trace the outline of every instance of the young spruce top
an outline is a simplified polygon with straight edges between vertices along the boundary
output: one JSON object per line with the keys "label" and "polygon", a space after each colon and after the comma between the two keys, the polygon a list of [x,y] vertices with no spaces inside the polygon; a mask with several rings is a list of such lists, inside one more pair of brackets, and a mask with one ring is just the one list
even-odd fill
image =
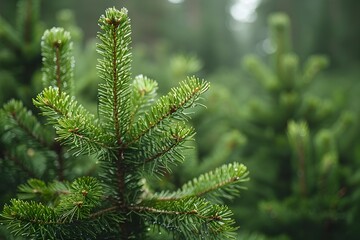
{"label": "young spruce top", "polygon": [[101,81],[99,85],[99,95],[98,116],[94,116],[81,106],[71,94],[74,62],[70,53],[71,43],[69,34],[62,29],[54,28],[45,32],[42,42],[44,83],[48,86],[33,101],[56,131],[58,141],[75,156],[86,154],[95,155],[102,169],[97,177],[86,176],[78,178],[72,182],[56,181],[47,184],[38,179],[32,179],[18,189],[28,200],[13,199],[10,204],[5,206],[0,219],[13,234],[33,239],[144,239],[151,238],[151,229],[168,232],[176,239],[220,239],[233,238],[236,228],[229,209],[221,204],[221,198],[233,198],[243,188],[240,183],[246,181],[248,173],[246,167],[238,163],[228,164],[188,182],[176,191],[153,192],[147,185],[144,179],[151,174],[159,176],[171,171],[170,166],[184,162],[183,150],[194,135],[194,129],[185,122],[190,118],[187,109],[198,106],[200,97],[209,87],[209,83],[191,76],[166,95],[156,99],[157,82],[141,75],[131,79],[131,37],[130,22],[126,9],[109,8],[99,20],[101,32],[97,34],[100,41],[96,48],[100,56],[97,67]]}

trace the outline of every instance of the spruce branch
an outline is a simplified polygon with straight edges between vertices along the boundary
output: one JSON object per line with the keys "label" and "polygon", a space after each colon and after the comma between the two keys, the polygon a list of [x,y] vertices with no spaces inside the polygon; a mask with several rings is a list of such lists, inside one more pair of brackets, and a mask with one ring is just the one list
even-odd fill
{"label": "spruce branch", "polygon": [[36,200],[41,202],[47,205],[55,205],[57,202],[59,196],[63,194],[68,194],[70,193],[69,189],[69,185],[65,182],[54,181],[54,182],[47,184],[41,180],[32,178],[28,180],[25,184],[21,184],[18,188],[19,193],[18,194],[18,198],[26,200]]}
{"label": "spruce branch", "polygon": [[89,218],[92,210],[100,204],[101,197],[103,196],[103,191],[101,186],[98,180],[94,178],[90,177],[83,177],[75,180],[71,185],[69,194],[61,195],[60,203],[56,206],[55,210],[59,216],[60,221],[65,222],[72,222],[80,219]]}
{"label": "spruce branch", "polygon": [[162,175],[166,172],[171,172],[171,165],[176,165],[180,163],[184,162],[184,157],[182,154],[182,150],[186,149],[187,147],[186,143],[192,140],[195,133],[194,129],[183,124],[176,124],[157,136],[152,135],[152,137],[147,139],[146,144],[140,144],[136,152],[130,152],[130,154],[133,154],[134,164],[144,168],[145,173],[151,172],[149,173],[157,175]]}
{"label": "spruce branch", "polygon": [[53,133],[46,130],[49,130],[43,127],[37,118],[24,106],[22,102],[15,100],[11,100],[0,109],[1,140],[4,145],[3,150],[1,154],[3,159],[8,162],[7,166],[14,166],[24,172],[29,177],[37,177],[41,175],[38,165],[42,163],[39,157],[47,157],[51,158],[53,154],[51,150]]}
{"label": "spruce branch", "polygon": [[174,234],[174,239],[197,239],[201,238],[212,239],[233,239],[235,235],[234,232],[237,228],[233,226],[235,222],[231,217],[234,214],[225,206],[212,204],[204,199],[195,197],[190,197],[171,201],[159,201],[154,199],[142,202],[140,205],[131,206],[130,209],[135,212],[143,216],[146,221],[150,224],[159,226]]}
{"label": "spruce branch", "polygon": [[25,237],[34,238],[44,238],[54,236],[56,235],[57,226],[61,223],[56,221],[56,216],[55,211],[51,208],[39,203],[32,201],[29,202],[20,200],[13,199],[11,201],[11,205],[5,205],[2,214],[1,213],[2,220],[13,235],[17,236],[21,235]]}
{"label": "spruce branch", "polygon": [[1,155],[0,159],[8,160],[14,163],[16,167],[17,167],[29,177],[35,177],[38,175],[34,169],[30,166],[17,156],[13,153],[6,151],[5,151],[1,153],[2,157]]}
{"label": "spruce branch", "polygon": [[5,205],[3,212],[1,215],[3,223],[5,223],[12,234],[16,236],[21,236],[27,239],[49,239],[53,240],[62,239],[94,239],[103,231],[112,231],[114,226],[111,225],[113,221],[118,222],[122,220],[118,216],[110,215],[111,221],[106,217],[95,219],[95,220],[91,218],[86,221],[81,222],[77,221],[65,222],[57,213],[55,209],[33,201],[24,201],[15,199],[11,201],[11,205]]}
{"label": "spruce branch", "polygon": [[188,120],[188,114],[184,111],[185,109],[195,107],[201,94],[208,90],[209,86],[209,83],[191,76],[185,81],[181,82],[179,87],[172,88],[168,94],[160,98],[149,111],[138,120],[132,128],[130,134],[131,138],[127,142],[127,146],[135,143],[157,131],[164,131],[171,122],[175,120],[180,121],[184,121]]}
{"label": "spruce branch", "polygon": [[204,174],[200,175],[199,177],[192,180],[183,185],[180,189],[174,192],[163,191],[163,192],[155,194],[153,197],[161,201],[165,201],[174,200],[191,197],[204,197],[214,202],[221,202],[221,198],[229,199],[233,199],[235,196],[239,195],[239,191],[246,188],[240,184],[249,180],[248,175],[249,174],[247,168],[243,164],[235,163],[230,164],[224,165],[214,170]]}
{"label": "spruce branch", "polygon": [[49,147],[49,143],[50,137],[46,133],[38,120],[20,101],[15,100],[11,100],[3,106],[3,109],[1,109],[5,131],[16,131],[16,135],[18,140],[22,142],[31,147],[38,147],[45,148]]}
{"label": "spruce branch", "polygon": [[315,55],[308,58],[304,65],[303,73],[303,77],[302,81],[305,86],[311,83],[314,78],[318,73],[329,65],[329,61],[327,57],[325,56],[319,55]]}
{"label": "spruce branch", "polygon": [[299,187],[302,197],[306,197],[308,191],[306,166],[307,164],[307,156],[309,151],[310,135],[307,123],[304,120],[298,123],[294,121],[289,121],[287,132],[289,141],[295,153],[297,160],[299,176]]}
{"label": "spruce branch", "polygon": [[132,94],[131,99],[131,108],[132,110],[131,115],[131,119],[130,124],[133,124],[134,122],[140,114],[144,113],[151,105],[155,100],[156,94],[157,88],[158,90],[158,86],[157,82],[142,75],[137,75],[139,76],[136,76],[132,84],[131,85],[132,91],[131,89]]}
{"label": "spruce branch", "polygon": [[[3,219],[2,221],[8,225],[8,229],[15,235],[21,235],[26,237],[48,239],[72,239],[74,232],[74,228],[81,231],[86,236],[96,236],[94,229],[100,230],[95,225],[102,221],[108,221],[104,218],[99,218],[95,220],[90,217],[96,207],[100,205],[103,192],[101,185],[97,179],[90,177],[84,177],[76,179],[66,190],[62,189],[66,186],[56,183],[56,188],[61,188],[61,194],[56,194],[59,198],[55,206],[46,206],[45,204],[32,201],[12,200],[10,205],[5,205],[1,216]],[[28,182],[28,185],[21,186],[21,190],[29,191],[32,187],[33,190],[46,191],[51,190],[55,185],[47,187],[43,182],[34,179]],[[80,224],[78,220],[86,218],[86,221]]]}
{"label": "spruce branch", "polygon": [[58,135],[57,140],[69,146],[71,150],[75,150],[75,155],[78,155],[86,153],[92,154],[101,152],[105,148],[110,148],[107,144],[107,138],[105,132],[98,126],[99,124],[92,113],[91,114],[85,109],[72,97],[71,97],[64,92],[59,93],[56,88],[49,87],[47,88],[33,100],[35,106],[36,106],[42,111],[42,115],[46,116],[49,123],[53,124]]}
{"label": "spruce branch", "polygon": [[249,55],[244,58],[243,64],[246,69],[247,70],[252,74],[253,74],[255,79],[266,89],[272,90],[276,90],[279,86],[279,82],[274,73],[264,64],[259,60],[259,58],[253,55]]}
{"label": "spruce branch", "polygon": [[105,124],[105,127],[120,145],[123,137],[127,129],[130,122],[131,115],[129,107],[130,105],[130,67],[131,58],[130,45],[131,41],[130,34],[130,21],[127,15],[127,10],[123,9],[116,12],[114,8],[106,10],[106,13],[100,17],[99,24],[103,32],[99,33],[98,38],[102,41],[97,46],[97,50],[103,59],[99,59],[97,68],[99,72],[99,76],[103,81],[99,86],[99,113],[100,117]]}
{"label": "spruce branch", "polygon": [[40,1],[38,0],[21,0],[18,4],[18,9],[17,16],[19,16],[17,19],[17,29],[21,38],[24,43],[26,43],[25,48],[26,46],[31,44],[35,44],[35,41],[37,41],[36,36],[32,35],[37,32],[35,31],[37,26],[36,25],[37,21],[39,18],[39,9]]}
{"label": "spruce branch", "polygon": [[74,59],[72,55],[72,43],[70,33],[61,28],[53,28],[49,30],[46,30],[42,38],[41,46],[42,48],[43,65],[42,69],[43,75],[43,84],[45,87],[52,86],[57,88],[60,94],[62,91],[69,93],[67,94],[72,94],[73,84],[73,73]]}

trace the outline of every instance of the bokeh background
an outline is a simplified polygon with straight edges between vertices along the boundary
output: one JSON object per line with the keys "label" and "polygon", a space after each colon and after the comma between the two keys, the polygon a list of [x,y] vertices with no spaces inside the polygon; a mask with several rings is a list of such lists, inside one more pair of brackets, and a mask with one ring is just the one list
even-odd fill
{"label": "bokeh background", "polygon": [[[360,235],[360,133],[358,124],[360,115],[360,0],[150,0],[85,0],[39,1],[39,9],[33,6],[37,1],[22,1],[30,9],[38,9],[36,22],[19,34],[18,0],[0,0],[0,105],[12,98],[21,99],[32,110],[31,99],[41,91],[41,71],[40,40],[44,29],[59,25],[71,32],[74,43],[76,66],[75,81],[76,95],[84,105],[96,112],[97,85],[95,40],[98,29],[97,20],[107,7],[127,8],[132,21],[133,41],[133,75],[143,74],[158,81],[160,92],[165,93],[188,75],[196,75],[211,82],[212,87],[203,100],[207,108],[201,108],[191,121],[197,130],[195,149],[186,153],[189,159],[163,182],[156,183],[160,189],[179,185],[196,175],[227,162],[237,161],[249,166],[251,180],[240,197],[227,203],[233,210],[239,227],[238,239],[279,239],[283,240],[310,239],[357,239]],[[14,190],[24,177],[15,178],[3,168],[1,182],[1,205],[15,194]],[[11,43],[20,36],[23,40],[21,50]]]}

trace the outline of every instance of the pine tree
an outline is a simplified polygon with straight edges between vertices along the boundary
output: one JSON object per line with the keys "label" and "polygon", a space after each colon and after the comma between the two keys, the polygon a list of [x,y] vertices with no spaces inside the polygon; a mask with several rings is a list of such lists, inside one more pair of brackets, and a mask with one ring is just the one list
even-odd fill
{"label": "pine tree", "polygon": [[[314,55],[308,58],[302,68],[299,63],[299,57],[291,49],[290,21],[286,14],[277,13],[270,16],[269,22],[271,38],[274,49],[270,63],[266,64],[255,56],[246,56],[244,65],[254,78],[258,81],[261,95],[253,98],[249,105],[248,110],[242,113],[243,122],[241,128],[247,140],[242,153],[245,159],[252,159],[253,163],[246,164],[251,169],[260,166],[268,171],[252,171],[253,180],[250,188],[263,190],[246,200],[253,203],[255,198],[259,201],[251,207],[247,205],[253,215],[253,211],[258,211],[258,218],[253,221],[253,231],[263,232],[270,238],[274,237],[284,239],[337,239],[345,236],[345,228],[355,224],[351,220],[353,215],[358,215],[357,211],[351,210],[351,206],[358,197],[344,190],[352,187],[354,179],[352,175],[348,173],[349,161],[352,157],[355,126],[355,114],[347,110],[345,104],[334,99],[322,98],[312,87],[315,83],[315,77],[322,69],[328,65],[328,59],[320,55]],[[234,212],[245,218],[247,214],[241,207]],[[350,240],[355,235],[355,231],[346,235]]]}
{"label": "pine tree", "polygon": [[[222,204],[222,199],[230,199],[237,195],[243,187],[241,183],[247,180],[248,172],[244,165],[237,163],[228,164],[193,179],[175,191],[154,192],[146,180],[155,176],[159,178],[170,172],[172,167],[184,161],[182,150],[186,149],[195,134],[194,129],[186,123],[190,116],[189,110],[199,105],[201,96],[209,87],[208,83],[195,77],[189,77],[160,98],[156,98],[157,82],[141,75],[131,81],[131,37],[130,22],[126,9],[109,8],[99,19],[101,31],[98,35],[100,42],[96,47],[100,57],[97,67],[101,81],[99,88],[98,116],[91,114],[73,96],[73,74],[74,62],[71,53],[71,40],[68,32],[58,28],[54,28],[45,32],[42,41],[44,84],[48,86],[32,101],[46,119],[47,124],[53,126],[57,135],[53,143],[53,134],[49,136],[38,120],[17,101],[12,101],[3,107],[1,118],[9,126],[4,133],[17,137],[25,135],[29,144],[40,150],[45,146],[54,144],[61,149],[61,161],[52,161],[52,152],[44,151],[48,179],[53,177],[53,181],[44,181],[40,179],[32,178],[20,186],[18,199],[12,199],[10,204],[5,205],[0,218],[13,235],[34,239],[142,239],[150,236],[151,230],[171,233],[175,239],[220,239],[233,238],[237,228],[228,207]],[[88,156],[91,165],[91,159],[95,158],[100,171],[92,176],[86,175],[72,179],[65,174],[51,174],[60,170],[64,173],[72,170],[68,164],[73,164],[80,156]]]}

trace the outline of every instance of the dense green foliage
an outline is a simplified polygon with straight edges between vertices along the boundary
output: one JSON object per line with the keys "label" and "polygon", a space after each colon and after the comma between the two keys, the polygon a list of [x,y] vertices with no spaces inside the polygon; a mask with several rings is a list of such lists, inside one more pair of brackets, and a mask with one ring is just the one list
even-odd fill
{"label": "dense green foliage", "polygon": [[41,64],[40,47],[39,42],[44,29],[39,19],[39,8],[40,0],[28,1],[23,0],[18,2],[18,8],[16,21],[13,26],[0,15],[0,73],[1,77],[0,86],[2,93],[0,96],[0,104],[1,104],[13,97],[25,99],[28,106],[33,93],[27,86],[37,87],[37,81],[36,74]]}
{"label": "dense green foliage", "polygon": [[[355,239],[358,233],[355,229],[356,223],[355,219],[359,212],[353,208],[358,200],[357,191],[351,191],[357,178],[357,170],[351,170],[356,150],[356,112],[347,110],[344,102],[318,96],[311,89],[320,70],[328,65],[328,61],[325,57],[313,55],[305,61],[304,66],[300,65],[298,56],[291,51],[290,22],[287,16],[283,14],[272,14],[269,20],[271,38],[276,50],[271,57],[270,63],[266,64],[254,56],[247,56],[244,60],[244,66],[258,82],[261,87],[261,95],[252,98],[248,105],[247,110],[240,113],[240,117],[243,121],[240,126],[242,132],[246,138],[246,143],[243,147],[242,154],[247,159],[253,159],[248,163],[250,169],[260,166],[267,169],[266,174],[262,171],[253,171],[253,180],[250,189],[258,189],[250,199],[246,207],[257,213],[257,219],[253,221],[251,228],[276,239],[337,239],[343,237],[347,239]],[[240,206],[237,212],[242,218],[246,218],[247,214]],[[299,227],[307,230],[299,232]],[[254,206],[254,199],[259,199]]]}
{"label": "dense green foliage", "polygon": [[[357,239],[360,234],[357,227],[359,192],[360,140],[358,120],[360,111],[358,103],[359,81],[359,29],[353,24],[359,21],[359,0],[323,0],[259,0],[191,0],[116,1],[83,0],[73,1],[4,0],[0,10],[0,105],[12,97],[22,101],[12,100],[3,106],[0,119],[0,183],[0,203],[9,203],[18,189],[19,198],[57,205],[60,198],[51,198],[55,193],[70,192],[71,186],[80,176],[98,177],[102,170],[97,155],[80,151],[78,157],[68,152],[72,145],[62,145],[53,139],[59,136],[38,112],[31,100],[42,90],[40,69],[41,65],[40,39],[44,29],[56,25],[64,28],[71,33],[76,67],[73,75],[76,80],[71,94],[83,111],[94,115],[93,120],[98,120],[98,76],[96,66],[95,36],[98,29],[95,23],[103,9],[109,6],[126,7],[132,20],[132,48],[131,80],[151,91],[136,105],[136,100],[141,94],[133,95],[130,102],[139,108],[138,118],[156,102],[155,90],[160,95],[165,95],[183,79],[194,74],[211,82],[211,89],[202,94],[207,107],[190,109],[195,112],[185,124],[196,129],[195,141],[188,141],[181,150],[186,160],[184,164],[174,165],[174,159],[170,159],[171,172],[161,170],[163,177],[146,176],[146,181],[142,182],[146,194],[148,187],[157,192],[156,197],[172,198],[175,194],[182,195],[196,190],[191,179],[197,179],[201,182],[214,179],[205,173],[224,164],[236,161],[244,162],[251,173],[252,181],[246,183],[248,190],[239,201],[221,199],[234,211],[234,218],[242,227],[236,231],[237,239],[296,239]],[[153,239],[172,239],[162,227],[147,233]],[[227,195],[226,187],[224,192],[216,191],[206,197],[218,204],[217,194]],[[12,239],[1,225],[0,238]],[[268,17],[275,12],[284,12],[288,17],[279,14],[268,23]],[[31,188],[42,189],[43,194],[28,193]],[[22,33],[25,28],[32,40],[24,40]],[[65,141],[72,133],[60,130]],[[81,139],[76,139],[79,146],[87,147]],[[73,148],[72,153],[77,153],[78,148]],[[65,7],[72,10],[59,11]],[[235,11],[235,5],[242,6]]]}
{"label": "dense green foliage", "polygon": [[[71,53],[72,45],[69,33],[60,28],[55,28],[45,31],[42,41],[43,69],[43,81],[46,88],[32,101],[56,132],[55,143],[46,138],[46,129],[41,129],[38,120],[17,101],[11,101],[2,109],[3,132],[14,135],[12,140],[22,142],[29,150],[30,146],[44,155],[46,172],[54,173],[56,180],[48,183],[32,178],[19,187],[19,199],[13,199],[10,204],[6,204],[1,215],[1,220],[13,235],[39,239],[111,239],[115,238],[128,239],[144,239],[152,228],[160,228],[170,233],[177,239],[197,239],[202,236],[211,239],[233,238],[236,228],[231,212],[226,205],[221,205],[221,198],[232,199],[243,187],[239,184],[247,180],[248,171],[244,165],[237,163],[225,165],[213,171],[206,173],[183,185],[180,190],[155,193],[145,179],[153,175],[159,177],[171,172],[171,166],[184,162],[183,149],[187,149],[187,142],[193,138],[194,129],[187,124],[190,113],[188,109],[201,105],[199,101],[200,97],[209,87],[209,83],[194,77],[189,77],[160,98],[156,98],[157,82],[143,76],[137,76],[133,82],[130,70],[131,64],[131,37],[130,22],[126,9],[109,8],[99,19],[101,32],[97,34],[100,41],[96,48],[101,57],[97,66],[101,81],[99,88],[98,116],[93,115],[82,106],[72,95],[74,61]],[[69,179],[66,174],[70,163],[77,162],[77,156],[92,156],[82,164],[92,166],[94,157],[99,168],[98,174]],[[39,163],[37,158],[29,162],[19,156],[22,161],[20,165],[33,164],[29,171],[38,168]],[[55,145],[55,161],[45,154],[50,154]],[[28,137],[22,139],[20,134],[15,134],[17,130]],[[5,155],[4,162],[11,161],[9,155]],[[17,153],[19,149],[8,147]]]}

